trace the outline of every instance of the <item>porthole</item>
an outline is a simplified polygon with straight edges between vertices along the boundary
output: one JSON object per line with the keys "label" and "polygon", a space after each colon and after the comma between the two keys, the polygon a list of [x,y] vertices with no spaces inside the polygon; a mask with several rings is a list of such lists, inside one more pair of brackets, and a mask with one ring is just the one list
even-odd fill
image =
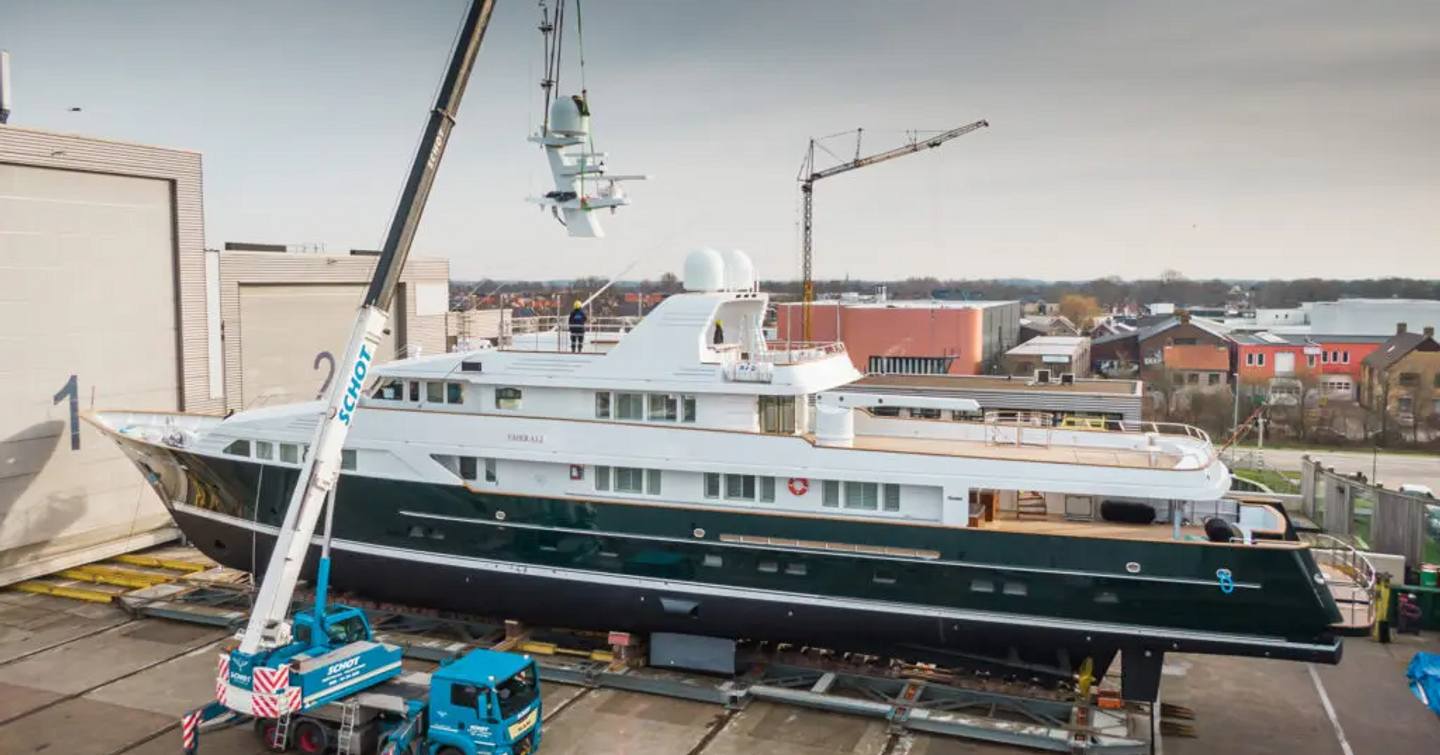
{"label": "porthole", "polygon": [[1141,572],[1141,565],[1137,562],[1132,561],[1126,563],[1125,568],[1128,573],[1133,574],[1137,574]]}
{"label": "porthole", "polygon": [[497,510],[495,513],[495,518],[500,521],[504,521],[506,518],[506,513],[502,510]]}
{"label": "porthole", "polygon": [[696,528],[691,532],[695,538],[704,538],[706,534],[704,528]]}

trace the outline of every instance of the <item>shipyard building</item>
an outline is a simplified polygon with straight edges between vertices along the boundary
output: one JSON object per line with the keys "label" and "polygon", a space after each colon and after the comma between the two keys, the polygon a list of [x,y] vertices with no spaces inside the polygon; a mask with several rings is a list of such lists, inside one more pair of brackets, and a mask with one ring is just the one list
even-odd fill
{"label": "shipyard building", "polygon": [[[114,407],[221,414],[269,403],[312,398],[332,372],[334,357],[371,273],[373,256],[205,249],[201,156],[199,152],[0,125],[0,276],[3,280],[0,376],[0,585],[167,540],[176,535],[170,516],[114,444],[103,440],[80,416],[92,408]],[[406,271],[386,350],[389,355],[443,352],[449,262],[413,257]]]}
{"label": "shipyard building", "polygon": [[[947,374],[968,375],[994,372],[1000,356],[1019,342],[1022,303],[1012,301],[897,300],[857,298],[814,302],[811,308],[811,340],[843,342],[854,366],[862,372],[880,374]],[[777,339],[788,342],[804,341],[802,318],[803,305],[797,302],[777,303]]]}

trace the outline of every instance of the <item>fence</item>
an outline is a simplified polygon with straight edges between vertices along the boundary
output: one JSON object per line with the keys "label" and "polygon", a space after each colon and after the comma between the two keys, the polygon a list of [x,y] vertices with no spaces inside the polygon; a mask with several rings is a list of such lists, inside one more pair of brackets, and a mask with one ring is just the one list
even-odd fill
{"label": "fence", "polygon": [[1429,509],[1436,504],[1425,499],[1404,494],[1339,474],[1306,456],[1301,461],[1301,510],[1327,533],[1356,543],[1364,549],[1404,556],[1407,564],[1414,568],[1440,553],[1440,526],[1431,525],[1432,518],[1440,524],[1440,506],[1435,507],[1437,516],[1432,516]]}

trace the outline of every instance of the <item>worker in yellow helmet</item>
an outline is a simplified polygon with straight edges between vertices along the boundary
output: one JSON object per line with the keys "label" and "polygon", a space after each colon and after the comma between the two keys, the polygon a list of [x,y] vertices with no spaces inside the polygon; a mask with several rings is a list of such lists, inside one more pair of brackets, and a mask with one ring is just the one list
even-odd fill
{"label": "worker in yellow helmet", "polygon": [[724,337],[723,324],[721,320],[717,319],[715,323],[713,339],[713,344],[718,345],[724,343]]}
{"label": "worker in yellow helmet", "polygon": [[569,327],[571,352],[578,353],[582,351],[586,326],[588,319],[583,309],[583,303],[579,300],[573,301],[573,307],[568,319]]}

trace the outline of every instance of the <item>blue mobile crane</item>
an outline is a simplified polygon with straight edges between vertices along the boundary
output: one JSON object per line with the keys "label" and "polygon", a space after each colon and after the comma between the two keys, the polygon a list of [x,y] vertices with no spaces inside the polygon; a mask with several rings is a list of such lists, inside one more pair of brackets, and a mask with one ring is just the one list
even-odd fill
{"label": "blue mobile crane", "polygon": [[[268,746],[305,752],[474,755],[525,755],[539,746],[540,705],[537,668],[529,657],[476,649],[430,674],[403,673],[400,647],[375,640],[366,614],[358,608],[328,604],[330,533],[342,449],[369,370],[385,330],[398,281],[458,112],[459,105],[494,8],[494,0],[472,0],[405,184],[366,295],[358,311],[342,363],[347,368],[330,387],[324,416],[317,428],[276,540],[239,646],[220,656],[215,701],[186,714],[181,723],[182,745],[191,754],[197,749],[201,725],[223,718],[253,717]],[[322,511],[329,511],[315,583],[315,606],[289,614],[292,599]]]}

